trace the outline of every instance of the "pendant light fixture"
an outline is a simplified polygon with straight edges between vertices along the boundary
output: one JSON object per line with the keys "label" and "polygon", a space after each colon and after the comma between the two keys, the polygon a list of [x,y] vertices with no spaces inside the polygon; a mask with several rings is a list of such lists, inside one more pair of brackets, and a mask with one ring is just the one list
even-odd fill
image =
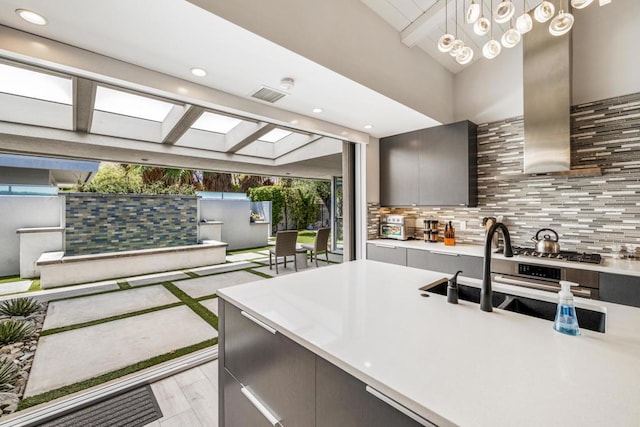
{"label": "pendant light fixture", "polygon": [[456,57],[456,61],[461,65],[465,65],[471,62],[473,58],[474,54],[474,52],[472,48],[468,46],[464,46],[460,51]]}
{"label": "pendant light fixture", "polygon": [[[493,37],[493,28],[491,28],[491,34],[490,39],[483,47],[482,51],[485,58],[489,59],[493,59],[499,55],[501,51],[501,47],[500,43],[496,41]],[[493,0],[491,0],[491,10],[493,10]]]}
{"label": "pendant light fixture", "polygon": [[454,12],[455,16],[455,34],[456,40],[452,43],[452,47],[449,54],[455,58],[465,45],[463,41],[458,38],[458,18],[457,20],[458,12],[458,0],[455,0],[455,8]]}
{"label": "pendant light fixture", "polygon": [[438,48],[440,52],[446,53],[450,51],[455,40],[454,36],[448,32],[448,11],[447,6],[448,0],[445,0],[445,35],[441,36],[438,42]]}
{"label": "pendant light fixture", "polygon": [[475,22],[474,27],[474,31],[476,35],[482,36],[487,35],[491,28],[491,23],[488,19],[484,17],[484,0],[481,0],[481,17]]}
{"label": "pendant light fixture", "polygon": [[493,17],[496,23],[505,23],[509,21],[514,14],[515,10],[515,6],[511,0],[502,0],[493,13]]}
{"label": "pendant light fixture", "polygon": [[531,17],[529,14],[527,2],[528,1],[524,0],[523,3],[523,13],[516,20],[516,28],[520,33],[522,35],[527,33],[533,29],[533,23]]}
{"label": "pendant light fixture", "polygon": [[582,9],[590,5],[593,1],[594,0],[571,0],[571,6],[576,9]]}
{"label": "pendant light fixture", "polygon": [[549,31],[551,35],[557,36],[561,36],[569,32],[572,28],[574,21],[574,16],[570,13],[565,13],[562,8],[561,0],[559,0],[559,12],[557,16],[552,20],[549,26]]}
{"label": "pendant light fixture", "polygon": [[506,48],[512,48],[516,46],[521,40],[521,34],[512,26],[502,35],[501,40],[501,44]]}
{"label": "pendant light fixture", "polygon": [[545,0],[536,7],[534,14],[535,19],[540,23],[544,23],[551,19],[555,13],[555,8],[551,2]]}
{"label": "pendant light fixture", "polygon": [[472,0],[472,1],[468,8],[466,12],[466,20],[467,24],[473,24],[479,19],[481,11],[480,5],[476,3],[475,4],[475,0]]}

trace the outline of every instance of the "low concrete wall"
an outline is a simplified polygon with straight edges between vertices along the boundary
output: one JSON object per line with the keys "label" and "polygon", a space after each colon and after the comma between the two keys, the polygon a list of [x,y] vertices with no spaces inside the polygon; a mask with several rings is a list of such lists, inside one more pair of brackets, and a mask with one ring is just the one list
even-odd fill
{"label": "low concrete wall", "polygon": [[25,278],[34,278],[40,276],[40,271],[36,263],[40,256],[45,252],[62,251],[64,247],[64,228],[60,227],[44,227],[40,228],[22,228],[17,230],[20,240],[20,277]]}
{"label": "low concrete wall", "polygon": [[54,196],[0,196],[0,210],[2,214],[0,218],[0,241],[2,245],[0,252],[0,277],[19,274],[21,269],[20,256],[20,238],[16,231],[22,228],[49,227],[59,227],[63,225],[64,197]]}
{"label": "low concrete wall", "polygon": [[247,200],[232,200],[202,199],[200,202],[200,216],[199,220],[216,221],[220,221],[224,223],[221,232],[221,240],[228,243],[230,250],[259,247],[268,245],[269,221],[254,223],[250,223],[251,202]]}
{"label": "low concrete wall", "polygon": [[36,264],[40,269],[41,287],[45,289],[75,284],[94,282],[110,279],[122,278],[145,274],[219,264],[226,262],[226,243],[218,242],[208,242],[207,244],[184,246],[179,247],[151,249],[79,256],[63,256],[63,252],[53,253],[44,253]]}

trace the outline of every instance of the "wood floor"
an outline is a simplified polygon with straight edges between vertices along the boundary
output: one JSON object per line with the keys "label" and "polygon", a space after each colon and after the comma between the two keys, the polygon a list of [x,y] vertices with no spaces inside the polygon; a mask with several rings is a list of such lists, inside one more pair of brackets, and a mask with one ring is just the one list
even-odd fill
{"label": "wood floor", "polygon": [[146,426],[147,427],[218,427],[218,361],[216,360],[192,369],[152,384],[151,386],[164,417]]}

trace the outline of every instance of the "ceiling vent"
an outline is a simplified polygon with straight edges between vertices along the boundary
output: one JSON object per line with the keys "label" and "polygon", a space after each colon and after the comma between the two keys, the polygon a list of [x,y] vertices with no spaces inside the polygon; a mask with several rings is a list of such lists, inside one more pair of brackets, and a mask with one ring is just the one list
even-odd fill
{"label": "ceiling vent", "polygon": [[258,90],[251,95],[251,97],[257,98],[257,99],[271,103],[274,103],[282,98],[288,94],[263,86]]}

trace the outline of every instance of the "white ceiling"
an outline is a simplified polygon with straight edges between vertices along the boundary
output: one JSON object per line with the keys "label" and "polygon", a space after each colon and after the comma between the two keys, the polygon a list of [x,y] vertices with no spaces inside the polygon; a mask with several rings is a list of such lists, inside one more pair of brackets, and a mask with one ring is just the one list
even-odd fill
{"label": "white ceiling", "polygon": [[[112,0],[108,1],[68,0],[3,0],[0,4],[0,24],[75,46],[246,98],[263,85],[278,89],[282,77],[294,77],[295,85],[289,95],[274,104],[278,108],[318,118],[379,137],[436,125],[434,120],[311,61],[205,11],[185,1],[177,0]],[[35,26],[20,19],[14,12],[16,8],[26,8],[44,15],[49,23],[45,26]],[[194,77],[189,70],[193,67],[205,68],[209,74],[203,78]],[[324,110],[319,116],[310,111],[318,106]],[[433,1],[415,1],[424,8]],[[375,126],[370,131],[363,128],[368,124]]]}
{"label": "white ceiling", "polygon": [[[448,10],[445,10],[445,0],[360,0],[398,31],[402,41],[409,46],[417,46],[430,55],[451,72],[456,73],[469,67],[478,60],[487,60],[482,57],[481,48],[489,40],[489,36],[477,36],[473,31],[472,25],[466,24],[464,19],[465,13],[464,7],[470,4],[470,0],[446,0]],[[440,37],[445,33],[445,29],[450,33],[456,35],[456,3],[457,7],[457,35],[465,41],[474,51],[474,57],[472,62],[464,66],[457,63],[454,58],[437,50],[437,43]],[[504,24],[498,24],[493,21],[494,29],[494,38],[499,40],[503,32],[509,28]],[[491,17],[490,0],[484,0],[484,17]],[[515,16],[521,15],[524,2],[519,1],[514,3],[516,7]],[[500,1],[494,0],[494,8]],[[417,40],[414,40],[415,34],[420,34]],[[537,1],[532,1],[531,5],[536,5]],[[477,4],[483,0],[475,0]],[[447,17],[445,26],[445,16]]]}

